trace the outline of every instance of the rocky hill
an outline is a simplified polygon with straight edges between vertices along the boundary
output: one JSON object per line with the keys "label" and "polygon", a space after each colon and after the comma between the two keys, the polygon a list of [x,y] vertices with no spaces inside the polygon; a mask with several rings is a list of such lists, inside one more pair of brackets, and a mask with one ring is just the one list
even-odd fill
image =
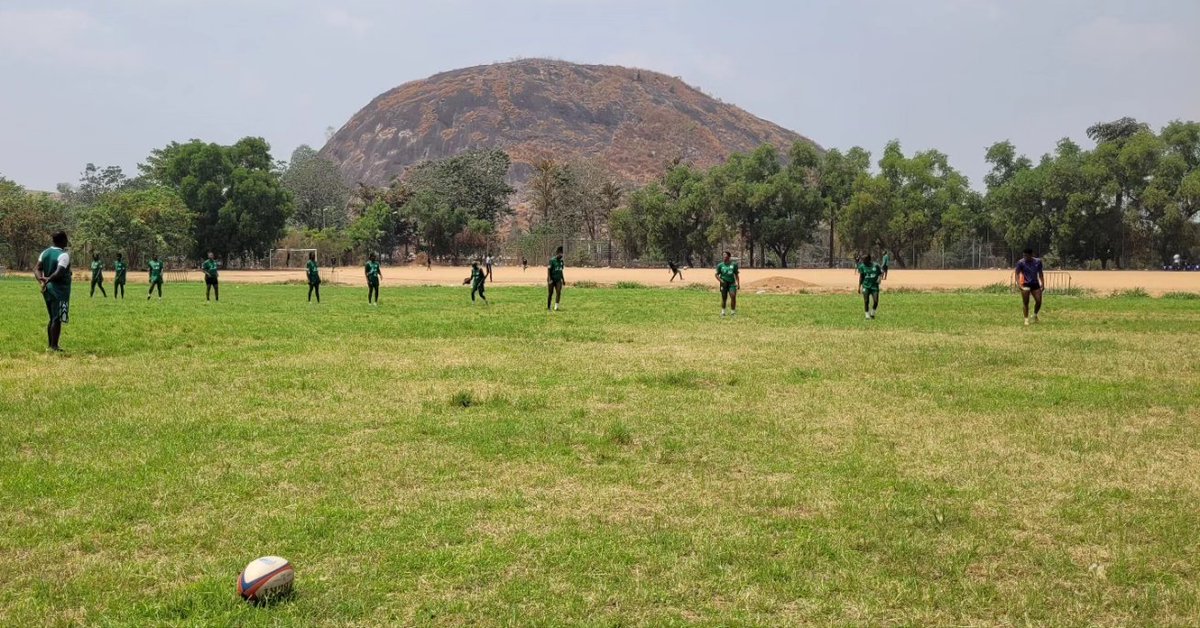
{"label": "rocky hill", "polygon": [[561,160],[599,158],[621,179],[640,184],[656,178],[668,163],[678,158],[705,167],[718,163],[732,153],[749,151],[766,142],[785,149],[802,136],[711,97],[676,78],[645,70],[531,59],[450,71],[399,86],[375,98],[332,136],[321,152],[338,163],[347,181],[384,185],[412,165],[428,159],[444,158],[472,148],[501,147],[513,158],[512,183],[521,190],[536,160],[548,157]]}

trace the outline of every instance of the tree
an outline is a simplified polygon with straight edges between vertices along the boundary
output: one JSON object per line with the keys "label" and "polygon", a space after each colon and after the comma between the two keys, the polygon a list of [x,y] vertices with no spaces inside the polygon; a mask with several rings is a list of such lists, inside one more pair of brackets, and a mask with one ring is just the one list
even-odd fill
{"label": "tree", "polygon": [[167,188],[156,187],[142,190],[128,190],[106,194],[94,205],[83,210],[80,215],[78,240],[82,246],[93,252],[106,254],[123,253],[131,266],[139,267],[149,255],[174,256],[187,255],[191,248],[194,215],[174,192]]}
{"label": "tree", "polygon": [[508,200],[513,191],[506,181],[511,161],[507,153],[499,149],[467,151],[446,159],[424,162],[410,169],[402,178],[415,195],[430,194],[448,206],[461,209],[473,218],[481,219],[494,224],[512,212]]}
{"label": "tree", "polygon": [[728,225],[736,231],[749,252],[749,267],[755,266],[755,247],[758,243],[766,203],[770,201],[770,196],[758,190],[758,186],[766,185],[769,179],[782,169],[776,149],[770,145],[764,145],[749,154],[733,154],[724,165],[713,168],[709,173],[715,207]]}
{"label": "tree", "polygon": [[1119,143],[1139,133],[1150,131],[1149,126],[1131,117],[1124,117],[1114,121],[1097,123],[1087,129],[1087,136],[1098,144],[1113,142]]}
{"label": "tree", "polygon": [[821,157],[811,145],[806,143],[797,143],[791,151],[788,167],[757,187],[755,203],[765,208],[759,235],[764,245],[777,255],[781,268],[786,268],[789,254],[795,249],[813,240],[817,223],[829,204],[822,195],[820,182],[821,170]]}
{"label": "tree", "polygon": [[57,186],[62,199],[69,204],[81,206],[92,206],[104,195],[129,187],[133,183],[125,175],[120,167],[112,165],[100,169],[92,163],[87,163],[81,175],[78,186],[74,187],[66,183],[62,183]]}
{"label": "tree", "polygon": [[[828,226],[828,267],[832,268],[835,263],[835,233],[838,217],[844,213],[854,193],[854,187],[859,178],[867,174],[870,164],[870,153],[859,147],[854,147],[844,154],[836,149],[829,149],[821,159],[818,171],[820,194],[825,204],[825,213]],[[798,150],[794,145],[793,152]]]}
{"label": "tree", "polygon": [[16,268],[30,268],[40,250],[46,247],[53,232],[70,227],[66,206],[45,194],[28,192],[17,184],[0,176],[0,245],[7,245],[9,264]]}
{"label": "tree", "polygon": [[294,203],[293,223],[310,229],[341,228],[350,220],[345,206],[351,194],[341,175],[336,163],[320,155],[317,151],[306,145],[301,145],[293,153],[280,178],[281,185],[290,192]]}
{"label": "tree", "polygon": [[266,141],[260,138],[246,137],[230,147],[194,140],[184,144],[174,143],[154,151],[140,168],[150,181],[172,188],[195,215],[194,253],[197,258],[211,250],[227,262],[231,256],[264,256],[283,232],[292,208],[291,196],[281,185]]}
{"label": "tree", "polygon": [[908,157],[904,155],[898,141],[892,141],[887,146],[879,163],[880,172],[877,176],[861,178],[840,228],[844,242],[862,249],[879,248],[891,253],[899,267],[918,262],[915,256],[928,249],[940,229],[944,215],[969,201],[967,179],[950,166],[946,155],[935,150],[927,150]]}

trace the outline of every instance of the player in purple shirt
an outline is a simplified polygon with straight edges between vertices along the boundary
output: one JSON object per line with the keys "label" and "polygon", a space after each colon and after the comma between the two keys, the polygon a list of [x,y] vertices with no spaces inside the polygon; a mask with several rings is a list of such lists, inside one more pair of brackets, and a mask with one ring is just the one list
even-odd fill
{"label": "player in purple shirt", "polygon": [[1035,306],[1033,318],[1033,322],[1037,322],[1042,303],[1044,284],[1043,262],[1033,256],[1032,248],[1026,248],[1022,259],[1018,261],[1015,270],[1015,276],[1022,295],[1024,311],[1024,325],[1030,325],[1029,310],[1029,301],[1031,294],[1035,301]]}

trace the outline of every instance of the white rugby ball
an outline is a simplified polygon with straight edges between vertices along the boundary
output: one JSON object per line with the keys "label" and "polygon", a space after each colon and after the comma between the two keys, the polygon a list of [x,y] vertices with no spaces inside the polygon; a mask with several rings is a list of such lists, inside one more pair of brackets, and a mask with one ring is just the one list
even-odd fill
{"label": "white rugby ball", "polygon": [[288,559],[276,556],[263,556],[249,563],[238,577],[237,586],[237,592],[241,597],[250,602],[261,602],[285,594],[291,590],[294,579],[294,571]]}

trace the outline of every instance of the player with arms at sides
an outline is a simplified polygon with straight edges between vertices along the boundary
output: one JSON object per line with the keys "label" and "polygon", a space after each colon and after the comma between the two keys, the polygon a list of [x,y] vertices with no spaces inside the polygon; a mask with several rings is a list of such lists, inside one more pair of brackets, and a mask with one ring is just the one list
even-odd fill
{"label": "player with arms at sides", "polygon": [[52,235],[52,246],[44,250],[40,255],[34,273],[35,278],[38,282],[43,295],[49,317],[47,329],[49,350],[57,352],[62,351],[59,345],[62,327],[69,320],[69,303],[72,279],[69,253],[65,250],[69,245],[67,234],[63,230]]}
{"label": "player with arms at sides", "polygon": [[677,276],[682,281],[684,280],[680,269],[678,265],[673,261],[669,261],[668,266],[672,273],[670,280],[672,283]]}
{"label": "player with arms at sides", "polygon": [[740,277],[738,264],[733,262],[729,251],[725,251],[722,262],[717,265],[715,275],[719,282],[720,286],[722,306],[721,313],[722,317],[726,316],[726,305],[728,301],[731,316],[736,316],[737,300],[737,293],[740,287]]}
{"label": "player with arms at sides", "polygon": [[523,272],[525,272],[526,271],[528,266],[528,262],[527,258],[523,256],[521,260],[521,263]]}
{"label": "player with arms at sides", "polygon": [[150,287],[147,296],[147,300],[150,300],[157,286],[158,292],[158,296],[161,301],[162,297],[163,275],[164,266],[163,262],[158,259],[157,256],[152,256],[148,263]]}
{"label": "player with arms at sides", "polygon": [[548,272],[547,276],[548,286],[547,311],[551,310],[551,303],[553,300],[553,310],[558,311],[561,298],[561,294],[564,282],[564,274],[563,247],[557,247],[555,256],[550,259],[547,268]]}
{"label": "player with arms at sides", "polygon": [[214,252],[209,251],[206,260],[202,263],[201,268],[204,275],[206,287],[206,303],[209,299],[211,290],[211,296],[215,297],[215,300],[219,302],[218,264],[215,258]]}
{"label": "player with arms at sides", "polygon": [[1025,325],[1030,325],[1029,304],[1031,294],[1035,301],[1035,306],[1033,318],[1034,323],[1038,322],[1038,317],[1042,305],[1044,285],[1044,276],[1042,260],[1034,257],[1032,248],[1025,248],[1022,259],[1017,262],[1015,269],[1015,276],[1022,295]]}
{"label": "player with arms at sides", "polygon": [[888,275],[889,265],[890,261],[890,257],[887,251],[885,251],[882,258],[881,262],[882,274],[882,279],[886,280]]}
{"label": "player with arms at sides", "polygon": [[316,261],[315,252],[309,252],[308,259],[306,263],[306,270],[308,285],[308,301],[311,303],[314,293],[316,294],[317,303],[320,304],[320,299],[319,288],[321,281],[319,274],[319,267]]}
{"label": "player with arms at sides", "polygon": [[485,294],[485,281],[488,275],[485,271],[480,269],[478,261],[472,263],[471,276],[463,280],[464,285],[470,283],[472,286],[471,295],[471,299],[474,304],[477,292],[484,303],[488,304]]}
{"label": "player with arms at sides", "polygon": [[122,253],[117,253],[114,265],[114,299],[118,298],[118,294],[122,300],[125,294],[126,277],[127,271],[127,266],[123,259]]}
{"label": "player with arms at sides", "polygon": [[368,295],[368,303],[377,306],[379,298],[379,290],[381,274],[380,266],[376,253],[371,253],[368,260],[363,267],[369,290]]}
{"label": "player with arms at sides", "polygon": [[93,259],[90,265],[91,275],[91,281],[89,298],[94,298],[94,292],[98,286],[102,294],[103,298],[108,298],[103,285],[103,264],[100,260],[99,254],[94,254]]}
{"label": "player with arms at sides", "polygon": [[871,256],[867,253],[857,267],[859,278],[858,287],[863,296],[865,316],[866,320],[874,320],[878,307],[880,288],[880,281],[885,271],[877,264],[873,263]]}
{"label": "player with arms at sides", "polygon": [[493,259],[490,254],[485,257],[485,261],[486,277],[489,281],[494,281],[493,270]]}

